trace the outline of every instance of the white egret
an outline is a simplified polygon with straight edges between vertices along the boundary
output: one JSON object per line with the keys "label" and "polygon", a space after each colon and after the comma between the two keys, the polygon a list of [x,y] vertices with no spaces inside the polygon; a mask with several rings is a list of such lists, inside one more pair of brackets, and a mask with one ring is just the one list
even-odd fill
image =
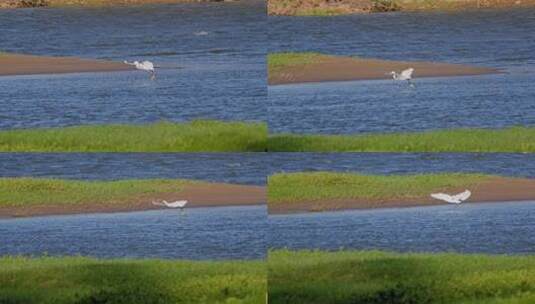
{"label": "white egret", "polygon": [[442,193],[437,193],[431,194],[431,197],[435,199],[441,200],[451,204],[460,204],[465,201],[471,196],[471,192],[469,190],[465,190],[464,192],[454,195],[450,195]]}
{"label": "white egret", "polygon": [[412,75],[414,71],[414,68],[409,68],[404,70],[399,73],[392,71],[389,73],[387,74],[391,75],[394,80],[401,81],[407,81],[410,86],[413,87],[414,85],[412,82]]}
{"label": "white egret", "polygon": [[167,202],[166,200],[162,200],[161,202],[152,201],[153,206],[154,205],[163,206],[170,208],[180,208],[181,210],[187,205],[188,201],[186,200],[180,200],[172,202]]}
{"label": "white egret", "polygon": [[136,61],[132,62],[124,61],[125,64],[132,65],[136,67],[136,69],[145,71],[149,72],[151,76],[150,75],[151,80],[154,80],[155,78],[155,70],[154,65],[152,62],[148,61],[141,61],[143,62]]}

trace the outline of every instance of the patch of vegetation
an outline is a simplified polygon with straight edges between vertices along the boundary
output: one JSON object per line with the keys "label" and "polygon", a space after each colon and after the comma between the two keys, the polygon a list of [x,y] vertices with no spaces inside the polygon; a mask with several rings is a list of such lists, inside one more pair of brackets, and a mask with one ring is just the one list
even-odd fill
{"label": "patch of vegetation", "polygon": [[144,125],[90,125],[60,128],[26,129],[0,131],[0,152],[7,152],[256,152],[265,151],[267,135],[267,125],[262,123],[228,122],[201,120],[186,123],[161,122]]}
{"label": "patch of vegetation", "polygon": [[320,172],[301,172],[299,173],[292,173],[276,174],[268,177],[268,201],[269,205],[293,203],[293,202],[312,201],[330,199],[403,199],[418,198],[425,196],[434,191],[444,191],[461,187],[471,187],[496,177],[487,175],[454,173],[407,175],[363,175],[352,173]]}
{"label": "patch of vegetation", "polygon": [[332,56],[314,52],[283,52],[279,53],[268,53],[267,58],[268,70],[271,71],[295,66],[299,66],[313,63],[317,63],[332,57]]}
{"label": "patch of vegetation", "polygon": [[265,303],[266,285],[266,274],[265,263],[261,261],[244,261],[210,262],[152,260],[102,260],[80,257],[66,257],[60,258],[44,257],[40,258],[4,257],[0,259],[0,303],[7,304],[115,304],[165,304],[170,303],[261,304]]}
{"label": "patch of vegetation", "polygon": [[275,304],[321,304],[325,303],[340,304],[427,304],[452,303],[475,304],[526,304],[535,302],[535,256],[505,256],[442,254],[401,254],[372,251],[342,251],[334,252],[274,250],[269,253],[268,266],[269,302]]}
{"label": "patch of vegetation", "polygon": [[189,180],[167,180],[163,179],[139,180],[95,181],[65,180],[57,179],[32,178],[0,178],[0,207],[5,206],[12,207],[17,206],[57,204],[82,204],[86,203],[99,204],[122,204],[139,200],[140,197],[150,197],[168,193],[177,193],[181,192],[186,184],[199,183],[201,182]]}
{"label": "patch of vegetation", "polygon": [[397,0],[373,0],[372,2],[373,4],[371,10],[371,12],[390,12],[397,11],[401,10],[401,7]]}
{"label": "patch of vegetation", "polygon": [[282,134],[271,136],[268,141],[268,151],[273,152],[500,152],[535,153],[535,127],[513,127],[504,129],[454,129],[407,133],[350,135],[302,135]]}

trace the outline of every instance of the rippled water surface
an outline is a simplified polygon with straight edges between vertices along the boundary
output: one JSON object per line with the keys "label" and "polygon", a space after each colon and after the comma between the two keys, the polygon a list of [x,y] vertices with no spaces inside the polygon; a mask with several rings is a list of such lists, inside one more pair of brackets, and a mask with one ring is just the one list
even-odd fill
{"label": "rippled water surface", "polygon": [[266,176],[276,173],[306,171],[327,171],[354,172],[372,174],[406,174],[452,172],[461,172],[484,173],[498,175],[535,178],[535,154],[503,153],[375,153],[160,153],[0,153],[0,177],[49,177],[71,179],[103,180],[143,178],[182,178],[242,184],[266,185]]}
{"label": "rippled water surface", "polygon": [[535,202],[505,202],[503,203],[472,204],[425,207],[318,213],[314,214],[286,215],[269,216],[269,247],[276,248],[309,249],[321,248],[326,250],[351,249],[376,249],[398,251],[414,251],[437,252],[448,251],[468,253],[488,253],[531,254],[535,253],[535,236],[533,232],[533,223],[535,219]]}
{"label": "rippled water surface", "polygon": [[268,155],[263,153],[91,153],[87,154],[81,153],[0,153],[0,177],[49,177],[67,179],[100,180],[130,179],[169,178],[180,178],[239,184],[265,185]]}
{"label": "rippled water surface", "polygon": [[219,208],[197,208],[189,209],[182,213],[175,210],[152,211],[125,213],[58,216],[0,220],[0,233],[2,240],[0,255],[80,255],[107,258],[129,257],[136,258],[222,259],[257,259],[264,258],[266,252],[265,235],[267,228],[266,207],[221,207]]}
{"label": "rippled water surface", "polygon": [[150,60],[160,67],[156,81],[150,81],[147,74],[139,71],[28,76],[0,77],[0,129],[65,126],[83,124],[108,123],[143,123],[161,120],[182,121],[199,118],[266,121],[265,58],[266,47],[265,20],[265,4],[261,1],[249,0],[236,3],[214,3],[143,6],[91,9],[28,9],[0,11],[0,51],[59,56],[72,56],[116,60]]}
{"label": "rippled water surface", "polygon": [[486,10],[475,12],[447,13],[417,13],[356,15],[331,18],[301,17],[294,18],[280,17],[269,17],[269,51],[315,51],[334,54],[397,60],[441,61],[486,66],[501,69],[505,74],[462,77],[416,79],[416,88],[410,88],[403,83],[394,83],[390,81],[369,81],[273,86],[268,89],[270,107],[268,120],[272,131],[280,132],[348,134],[352,133],[414,131],[464,127],[497,128],[519,125],[535,125],[535,86],[535,41],[532,37],[535,27],[535,10]]}
{"label": "rippled water surface", "polygon": [[327,171],[354,172],[370,174],[414,174],[448,172],[482,173],[507,176],[535,178],[535,154],[505,153],[485,153],[481,154],[475,153],[277,153],[270,155],[270,165],[268,169],[270,173],[309,171]]}

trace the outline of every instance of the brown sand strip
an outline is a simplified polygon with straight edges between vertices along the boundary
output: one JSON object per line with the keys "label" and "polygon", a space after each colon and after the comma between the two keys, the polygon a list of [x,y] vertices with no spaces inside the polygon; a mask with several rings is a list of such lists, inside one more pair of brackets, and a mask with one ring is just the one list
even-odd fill
{"label": "brown sand strip", "polygon": [[450,12],[466,10],[497,8],[505,9],[518,8],[527,8],[535,6],[535,0],[442,0],[432,1],[412,0],[390,1],[354,0],[339,0],[335,1],[325,0],[268,0],[268,15],[313,15],[320,11],[334,15],[348,14],[377,13],[391,11],[446,11]]}
{"label": "brown sand strip", "polygon": [[500,73],[498,69],[483,67],[479,67],[454,64],[426,62],[414,62],[394,61],[371,59],[341,57],[326,57],[319,62],[302,65],[285,67],[278,69],[269,71],[268,84],[273,85],[316,82],[339,81],[373,80],[378,79],[391,79],[391,75],[385,75],[393,70],[399,72],[410,67],[415,69],[413,76],[414,78],[425,77],[440,77],[461,76],[478,75]]}
{"label": "brown sand strip", "polygon": [[[304,202],[300,202],[268,204],[268,210],[269,214],[280,214],[310,212],[331,211],[353,209],[395,208],[400,207],[429,206],[445,204],[447,203],[432,199],[428,196],[408,198],[394,198],[378,200],[368,199],[338,199]],[[467,204],[481,202],[525,201],[530,200],[535,200],[535,179],[528,179],[496,178],[474,187],[469,187],[472,193],[472,195]],[[445,190],[441,189],[436,191],[456,193],[466,190],[464,188],[454,188]]]}
{"label": "brown sand strip", "polygon": [[165,209],[165,207],[156,206],[152,204],[152,200],[159,200],[164,199],[168,201],[187,199],[189,202],[186,208],[205,207],[234,206],[261,205],[266,203],[266,188],[259,186],[238,185],[214,183],[210,184],[206,183],[186,185],[183,191],[176,193],[170,193],[156,194],[148,196],[138,197],[132,200],[128,204],[110,203],[76,204],[41,205],[9,207],[0,207],[0,218],[22,217],[52,215],[76,214],[85,213],[102,213],[125,212],[140,211],[158,209]]}
{"label": "brown sand strip", "polygon": [[13,54],[0,54],[0,76],[17,75],[47,74],[68,73],[97,72],[125,71],[134,69],[132,66],[119,62],[91,59],[83,59],[72,57],[56,57],[40,56]]}

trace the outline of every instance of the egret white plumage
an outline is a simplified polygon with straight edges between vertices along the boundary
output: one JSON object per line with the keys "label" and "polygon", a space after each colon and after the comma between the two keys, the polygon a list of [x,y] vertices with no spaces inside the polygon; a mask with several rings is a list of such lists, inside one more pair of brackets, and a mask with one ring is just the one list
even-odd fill
{"label": "egret white plumage", "polygon": [[155,78],[155,70],[154,65],[152,62],[148,61],[141,61],[143,62],[136,61],[132,62],[124,61],[125,64],[132,65],[136,67],[136,69],[145,71],[149,72],[151,76],[150,75],[151,80],[154,80]]}
{"label": "egret white plumage", "polygon": [[431,194],[431,197],[440,200],[444,201],[451,204],[460,204],[465,201],[471,196],[471,192],[469,190],[465,190],[465,191],[455,195],[450,195],[443,193],[437,193]]}
{"label": "egret white plumage", "polygon": [[180,200],[172,202],[167,202],[166,200],[162,200],[161,202],[152,201],[153,206],[154,205],[163,206],[170,208],[178,208],[182,209],[187,205],[188,201],[186,200]]}
{"label": "egret white plumage", "polygon": [[404,70],[399,73],[392,71],[389,73],[387,74],[391,75],[394,80],[401,81],[407,81],[410,86],[414,86],[414,84],[412,82],[412,75],[414,71],[414,68],[409,68]]}

